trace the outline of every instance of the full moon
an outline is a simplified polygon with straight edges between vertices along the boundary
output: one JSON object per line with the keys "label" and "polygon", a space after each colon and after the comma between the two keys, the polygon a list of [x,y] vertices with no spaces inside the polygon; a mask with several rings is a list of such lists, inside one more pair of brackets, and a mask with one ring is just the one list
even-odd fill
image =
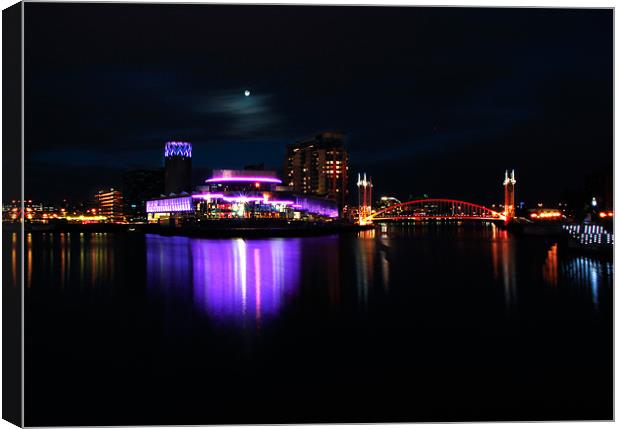
{"label": "full moon", "polygon": [[244,94],[247,98],[250,94],[250,91],[249,90],[245,90],[244,93]]}

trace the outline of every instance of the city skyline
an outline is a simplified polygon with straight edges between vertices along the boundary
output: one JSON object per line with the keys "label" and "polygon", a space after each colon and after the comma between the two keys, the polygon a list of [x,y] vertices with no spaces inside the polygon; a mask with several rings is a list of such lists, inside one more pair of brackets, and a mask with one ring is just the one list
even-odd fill
{"label": "city skyline", "polygon": [[614,8],[454,7],[91,2],[57,3],[24,0],[3,10],[4,198],[2,202],[4,376],[3,419],[19,427],[52,426],[308,424],[611,421],[614,417],[615,218],[614,193]]}
{"label": "city skyline", "polygon": [[[120,186],[124,170],[163,167],[161,144],[174,139],[193,143],[195,180],[206,178],[210,169],[236,168],[259,163],[281,172],[286,146],[328,129],[346,133],[351,175],[361,170],[376,178],[377,194],[408,196],[422,193],[487,202],[501,199],[501,175],[506,167],[519,171],[519,201],[559,200],[565,190],[579,189],[589,174],[611,175],[612,134],[611,15],[603,10],[588,10],[341,7],[174,5],[61,5],[29,4],[26,64],[26,191],[32,199],[86,198],[105,186]],[[315,32],[316,22],[330,31]]]}

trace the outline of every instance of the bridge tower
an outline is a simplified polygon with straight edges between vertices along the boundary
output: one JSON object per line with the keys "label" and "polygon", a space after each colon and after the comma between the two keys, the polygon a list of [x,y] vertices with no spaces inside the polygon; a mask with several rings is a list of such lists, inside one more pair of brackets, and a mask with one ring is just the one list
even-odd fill
{"label": "bridge tower", "polygon": [[364,225],[369,221],[365,220],[371,215],[372,193],[372,179],[368,180],[365,172],[363,175],[363,180],[361,174],[358,173],[358,179],[357,183],[358,191],[358,221],[360,225]]}
{"label": "bridge tower", "polygon": [[514,169],[513,169],[509,177],[508,170],[505,171],[505,178],[503,183],[504,189],[504,204],[505,222],[508,223],[514,218],[515,214],[515,185],[516,183]]}

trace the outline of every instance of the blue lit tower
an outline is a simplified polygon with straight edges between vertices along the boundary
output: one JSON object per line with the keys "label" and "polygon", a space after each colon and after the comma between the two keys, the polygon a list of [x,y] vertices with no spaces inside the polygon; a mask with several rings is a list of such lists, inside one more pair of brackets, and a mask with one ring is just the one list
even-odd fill
{"label": "blue lit tower", "polygon": [[184,192],[190,193],[192,189],[191,182],[191,172],[192,166],[191,162],[192,152],[192,147],[191,143],[185,142],[167,142],[165,145],[165,194],[168,195],[172,193],[177,194]]}

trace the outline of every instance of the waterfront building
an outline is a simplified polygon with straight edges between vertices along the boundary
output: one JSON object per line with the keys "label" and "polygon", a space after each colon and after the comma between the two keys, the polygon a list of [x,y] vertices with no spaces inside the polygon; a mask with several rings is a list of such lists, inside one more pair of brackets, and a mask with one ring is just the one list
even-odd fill
{"label": "waterfront building", "polygon": [[197,223],[210,220],[239,219],[305,220],[332,219],[338,217],[338,209],[335,201],[304,195],[295,195],[286,187],[282,188],[281,181],[273,170],[245,170],[214,170],[211,177],[191,195],[171,196],[147,201],[146,206],[149,222],[177,224],[184,223]]}
{"label": "waterfront building", "polygon": [[292,187],[294,193],[325,198],[335,201],[341,210],[346,203],[348,192],[348,155],[344,145],[345,134],[337,132],[323,132],[311,138],[302,140],[294,144],[288,144],[284,166],[284,172],[287,186]]}
{"label": "waterfront building", "polygon": [[381,196],[379,200],[375,202],[375,206],[377,210],[379,210],[399,204],[401,204],[401,200],[397,199],[396,197],[388,196]]}
{"label": "waterfront building", "polygon": [[3,205],[3,220],[20,222],[22,218],[22,204],[23,206],[23,219],[26,221],[31,221],[35,219],[37,212],[41,212],[42,208],[42,205],[31,200],[12,200],[10,204]]}
{"label": "waterfront building", "polygon": [[[12,200],[11,203],[3,203],[3,221],[12,222],[17,222],[21,221],[22,217],[22,210],[21,212],[22,205],[21,200]],[[28,207],[27,201],[24,201],[24,209]]]}
{"label": "waterfront building", "polygon": [[213,192],[218,192],[222,191],[229,192],[249,192],[272,191],[283,182],[278,178],[276,172],[271,170],[246,169],[241,170],[221,169],[213,170],[212,177],[205,180],[206,188]]}
{"label": "waterfront building", "polygon": [[[28,223],[47,223],[54,221],[65,219],[68,214],[67,210],[63,208],[59,208],[54,204],[50,202],[33,202],[33,200],[23,200],[23,220]],[[9,203],[3,204],[3,221],[12,222],[20,222],[22,219],[22,200],[13,200]]]}
{"label": "waterfront building", "polygon": [[95,195],[95,199],[98,205],[98,209],[97,214],[106,217],[107,222],[116,223],[124,221],[123,206],[123,199],[121,191],[112,188],[108,190],[101,190]]}
{"label": "waterfront building", "polygon": [[191,180],[192,168],[192,147],[191,143],[185,142],[173,142],[165,143],[165,179],[164,194],[170,196],[171,194],[178,195],[185,193],[189,194],[192,190]]}
{"label": "waterfront building", "polygon": [[146,205],[146,201],[151,199],[160,197],[164,192],[164,169],[149,170],[145,169],[126,171],[123,175],[122,193],[124,204],[124,214],[128,222],[143,222],[147,220]]}

